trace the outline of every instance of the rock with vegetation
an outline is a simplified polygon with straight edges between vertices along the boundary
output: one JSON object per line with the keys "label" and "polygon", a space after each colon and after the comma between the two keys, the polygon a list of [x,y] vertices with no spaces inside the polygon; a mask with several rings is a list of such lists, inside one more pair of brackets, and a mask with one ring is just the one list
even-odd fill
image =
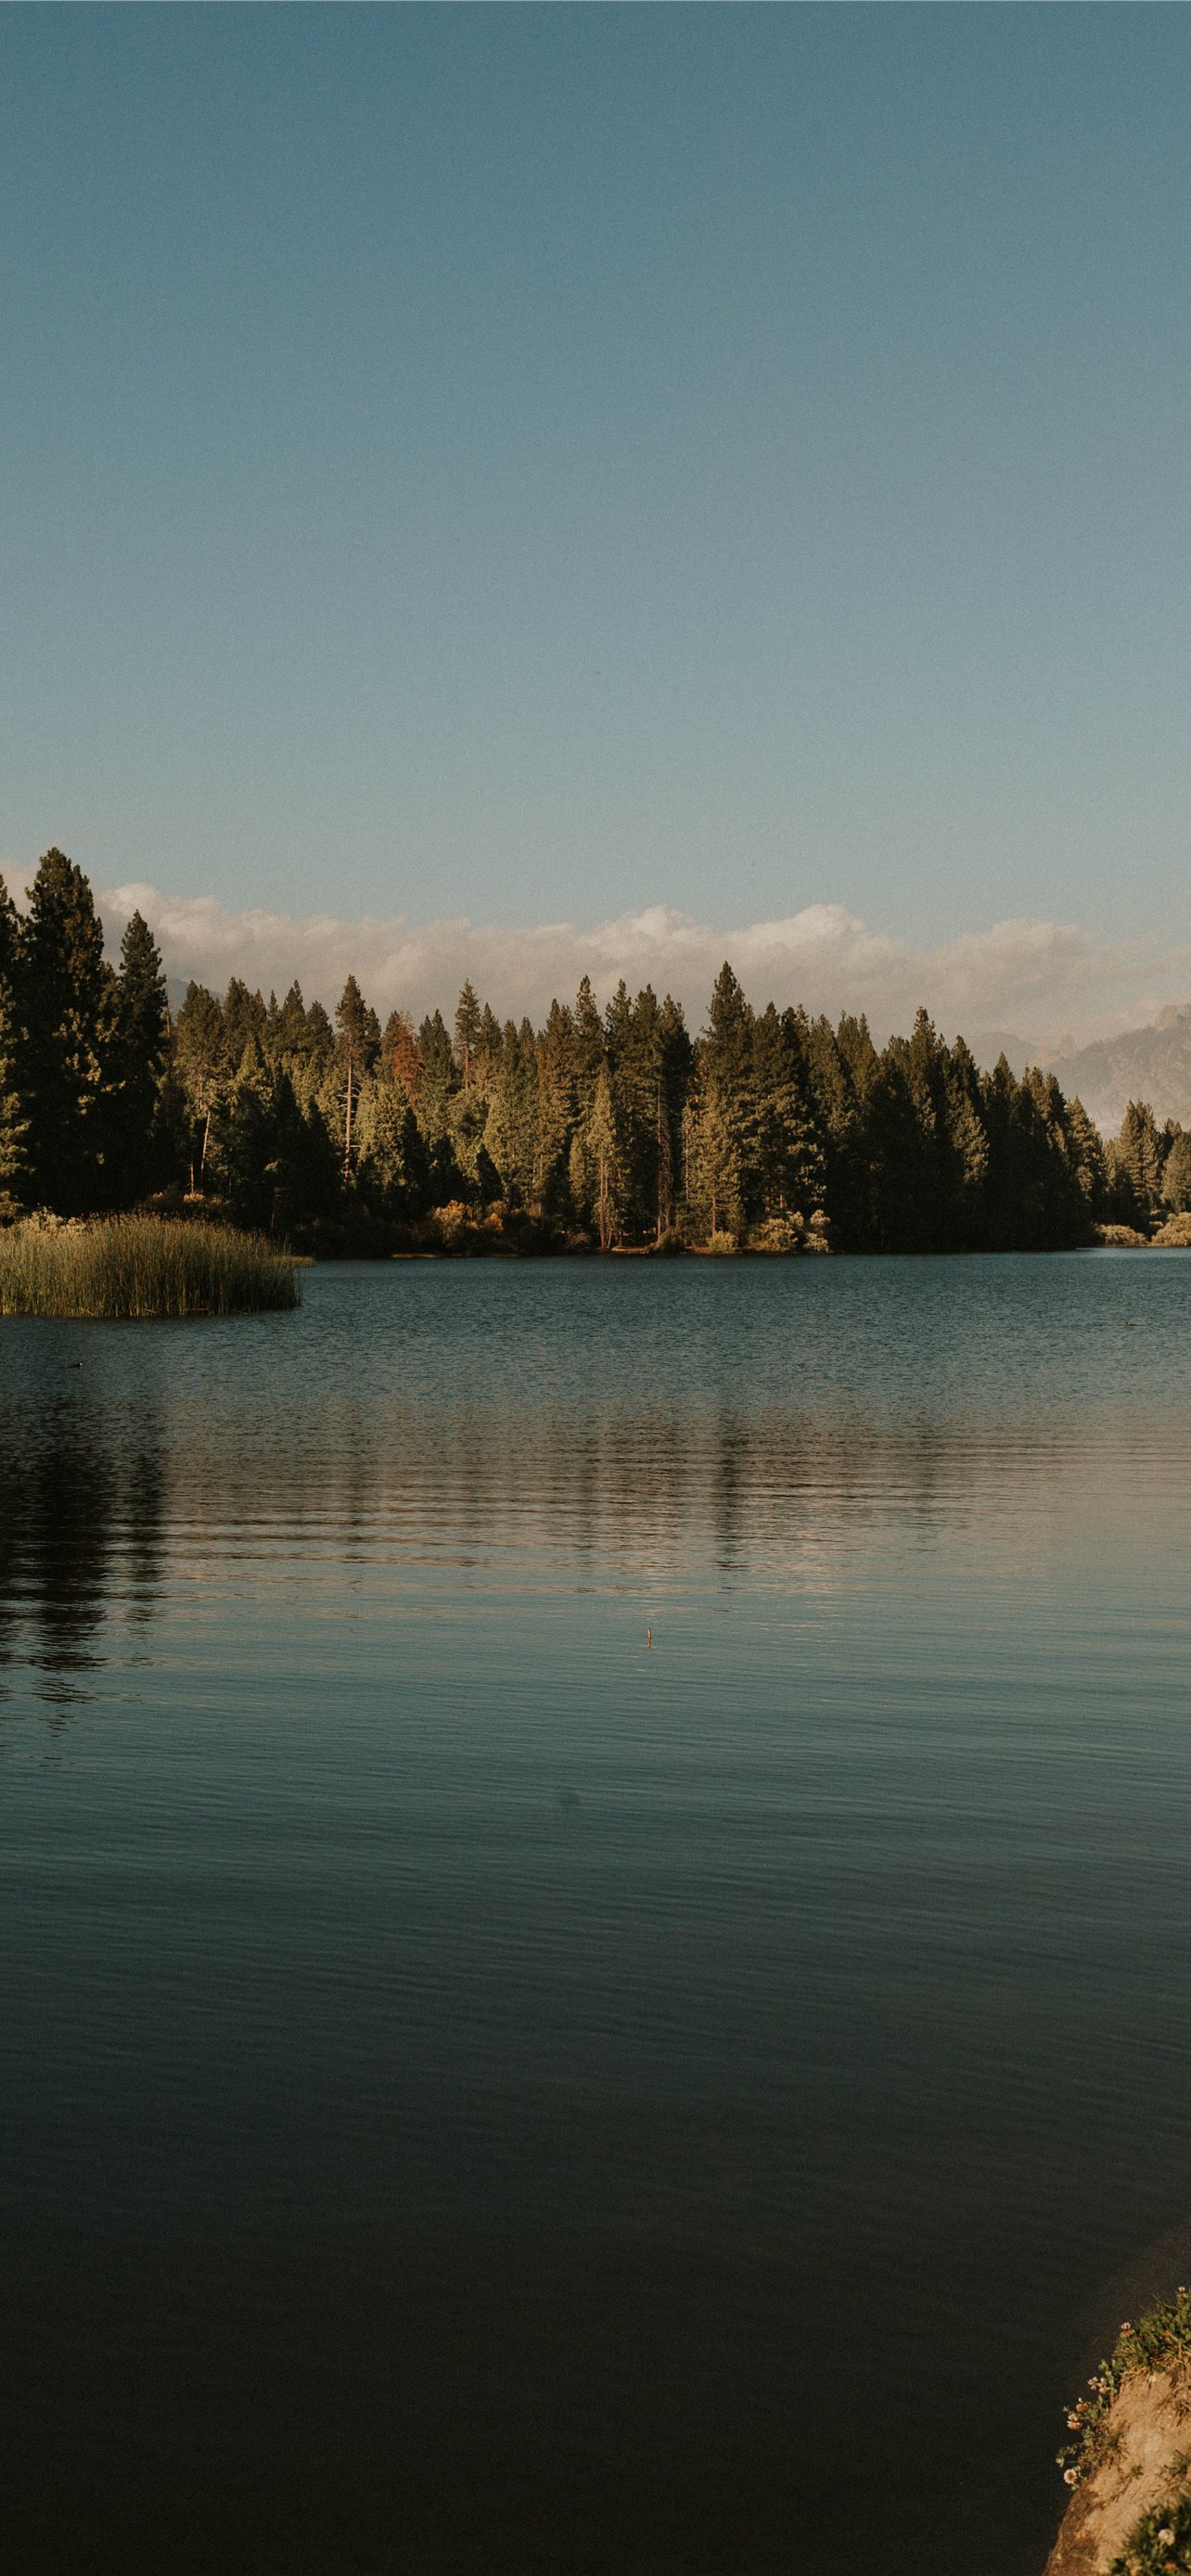
{"label": "rock with vegetation", "polygon": [[1072,2497],[1044,2576],[1182,2576],[1191,2569],[1191,2291],[1181,2287],[1173,2300],[1156,2306],[1137,2322],[1124,2322],[1111,2358],[1102,2361],[1067,2418],[1071,2440],[1058,2457]]}

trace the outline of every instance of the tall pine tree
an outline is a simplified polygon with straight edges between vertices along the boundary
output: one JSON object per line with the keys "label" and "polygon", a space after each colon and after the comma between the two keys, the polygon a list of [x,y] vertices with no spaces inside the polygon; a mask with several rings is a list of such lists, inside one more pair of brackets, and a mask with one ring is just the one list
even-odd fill
{"label": "tall pine tree", "polygon": [[0,1222],[8,1222],[19,1213],[29,1182],[29,1121],[21,1089],[23,1053],[17,987],[21,927],[13,900],[0,876]]}
{"label": "tall pine tree", "polygon": [[159,1104],[169,1024],[168,998],[159,950],[139,910],[132,914],[124,933],[116,997],[111,1115],[112,1148],[116,1194],[125,1205],[145,1194],[160,1176],[155,1168]]}
{"label": "tall pine tree", "polygon": [[35,1200],[62,1215],[84,1214],[111,1204],[115,1195],[110,1111],[116,1005],[116,980],[103,955],[103,933],[86,876],[58,848],[51,848],[40,861],[19,948],[19,991]]}

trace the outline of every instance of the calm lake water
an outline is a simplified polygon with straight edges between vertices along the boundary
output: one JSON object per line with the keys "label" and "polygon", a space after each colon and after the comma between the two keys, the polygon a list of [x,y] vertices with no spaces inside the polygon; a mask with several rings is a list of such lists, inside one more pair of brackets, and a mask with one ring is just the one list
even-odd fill
{"label": "calm lake water", "polygon": [[781,1264],[342,1265],[308,1273],[299,1315],[186,1326],[0,1325],[0,1688],[2,2411],[9,2452],[0,2507],[21,2576],[488,2576],[1039,2575],[1064,2494],[1052,2463],[1089,2299],[1191,2205],[1191,1256],[1142,1255]]}

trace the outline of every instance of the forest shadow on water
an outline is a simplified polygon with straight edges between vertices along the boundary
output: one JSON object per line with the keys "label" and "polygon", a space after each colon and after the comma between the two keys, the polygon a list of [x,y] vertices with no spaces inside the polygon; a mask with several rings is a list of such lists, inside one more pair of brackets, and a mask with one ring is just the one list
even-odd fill
{"label": "forest shadow on water", "polygon": [[1,2395],[13,2462],[0,2515],[15,2565],[99,2576],[171,2571],[546,2571],[1035,2576],[1063,2497],[1053,2460],[1097,2285],[1175,2260],[1191,2168],[1185,2029],[1191,1930],[1152,1890],[1177,1884],[1190,1821],[1186,1269],[1143,1259],[891,1263],[476,1273],[381,1265],[314,1272],[301,1314],[195,1328],[20,1326],[0,1337],[0,1850],[5,1928]]}
{"label": "forest shadow on water", "polygon": [[0,1427],[0,1557],[4,1583],[0,1599],[0,1707],[23,1704],[8,1674],[13,1665],[36,1677],[35,1692],[44,1705],[64,1709],[87,1702],[89,1677],[104,1659],[103,1632],[116,1611],[131,1633],[151,1620],[159,1577],[165,1464],[161,1421],[143,1420],[134,1443],[126,1444],[81,1393],[52,1399],[39,1411],[35,1433],[27,1422]]}

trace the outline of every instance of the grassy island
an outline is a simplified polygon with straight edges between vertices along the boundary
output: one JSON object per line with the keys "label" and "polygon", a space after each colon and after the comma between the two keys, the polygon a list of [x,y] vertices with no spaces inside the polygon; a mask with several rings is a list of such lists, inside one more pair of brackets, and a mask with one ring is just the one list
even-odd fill
{"label": "grassy island", "polygon": [[222,1316],[296,1307],[299,1295],[292,1258],[264,1237],[202,1222],[173,1221],[152,1216],[125,1215],[61,1224],[31,1218],[0,1231],[0,1314],[129,1319]]}

